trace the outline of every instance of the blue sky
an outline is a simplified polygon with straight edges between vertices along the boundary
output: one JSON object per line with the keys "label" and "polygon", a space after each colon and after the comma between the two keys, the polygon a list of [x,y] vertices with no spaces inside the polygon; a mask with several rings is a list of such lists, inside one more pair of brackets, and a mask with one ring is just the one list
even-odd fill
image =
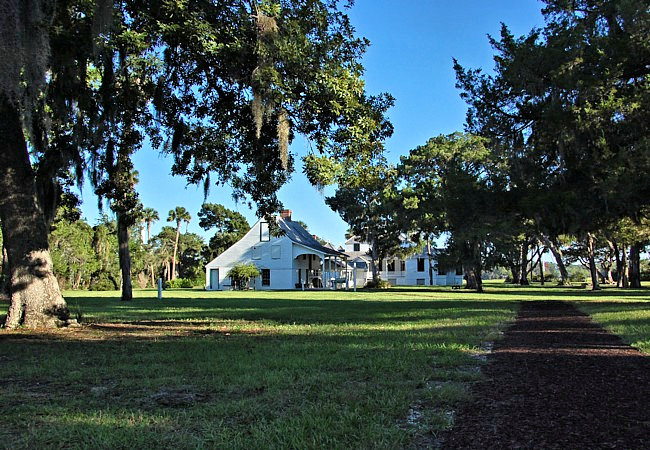
{"label": "blue sky", "polygon": [[[492,51],[486,35],[498,35],[501,22],[506,23],[515,35],[521,35],[543,24],[541,13],[543,2],[535,0],[357,0],[349,15],[359,35],[367,37],[372,43],[364,58],[366,87],[369,93],[390,92],[396,99],[396,104],[388,113],[396,131],[387,143],[388,155],[391,162],[398,162],[400,156],[434,136],[463,129],[466,107],[455,86],[452,58],[456,58],[465,67],[490,69],[492,65]],[[204,232],[198,225],[197,213],[204,199],[202,187],[187,186],[184,178],[170,176],[171,161],[146,147],[134,155],[134,164],[140,175],[137,188],[144,206],[156,209],[162,219],[153,226],[152,233],[158,232],[165,222],[169,210],[183,205],[193,217],[189,230],[208,238],[213,232]],[[336,244],[344,243],[347,226],[324,202],[325,196],[309,185],[301,171],[299,158],[307,152],[310,144],[298,135],[290,148],[298,164],[290,182],[279,191],[279,198],[293,213],[293,218],[307,223],[311,232]],[[207,202],[220,203],[245,215],[251,224],[256,220],[255,210],[232,201],[230,188],[212,186]],[[93,225],[98,219],[97,201],[87,185],[83,191],[82,215]]]}

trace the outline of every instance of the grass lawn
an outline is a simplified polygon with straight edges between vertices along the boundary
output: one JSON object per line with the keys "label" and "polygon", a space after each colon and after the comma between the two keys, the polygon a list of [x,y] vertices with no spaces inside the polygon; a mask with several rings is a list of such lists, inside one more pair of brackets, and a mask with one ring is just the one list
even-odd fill
{"label": "grass lawn", "polygon": [[626,342],[647,354],[650,354],[650,293],[646,292],[643,296],[633,297],[623,296],[615,299],[605,298],[590,302],[584,301],[580,302],[576,305],[584,312],[590,315],[597,322],[613,333],[622,337]]}
{"label": "grass lawn", "polygon": [[442,288],[401,288],[371,292],[206,292],[199,290],[169,290],[159,302],[153,290],[136,291],[133,303],[120,303],[118,293],[66,292],[71,312],[83,316],[84,328],[48,332],[0,331],[0,415],[0,441],[5,447],[180,448],[394,448],[430,444],[437,432],[451,426],[455,404],[466,399],[468,385],[479,377],[481,344],[496,337],[498,328],[516,315],[517,301],[555,298],[576,301],[586,310],[591,308],[598,320],[635,342],[644,342],[648,352],[650,290],[593,292],[578,289],[512,288],[494,284],[482,295]]}

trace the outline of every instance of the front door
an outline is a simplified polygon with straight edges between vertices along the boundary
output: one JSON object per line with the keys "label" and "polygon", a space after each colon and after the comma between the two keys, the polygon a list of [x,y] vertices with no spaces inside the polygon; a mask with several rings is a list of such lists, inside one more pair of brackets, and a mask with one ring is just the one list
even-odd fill
{"label": "front door", "polygon": [[219,269],[210,269],[210,289],[219,289]]}

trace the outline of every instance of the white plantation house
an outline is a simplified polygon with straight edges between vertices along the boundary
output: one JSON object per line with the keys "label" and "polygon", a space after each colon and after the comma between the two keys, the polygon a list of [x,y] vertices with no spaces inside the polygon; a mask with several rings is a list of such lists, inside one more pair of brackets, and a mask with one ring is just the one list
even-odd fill
{"label": "white plantation house", "polygon": [[[251,282],[254,289],[271,290],[335,288],[339,287],[352,288],[355,282],[357,287],[362,287],[372,279],[369,251],[370,245],[355,237],[348,239],[344,248],[335,249],[331,244],[322,245],[297,222],[291,220],[291,210],[283,210],[277,220],[277,224],[284,234],[277,237],[271,235],[268,224],[264,218],[257,221],[245,236],[206,265],[206,290],[227,290],[232,288],[231,281],[227,274],[234,265],[251,262],[260,270],[261,276]],[[394,285],[462,285],[463,277],[460,268],[446,269],[437,263],[434,249],[431,263],[433,267],[433,283],[430,283],[428,255],[424,252],[404,258],[393,257],[380,261],[380,277]]]}
{"label": "white plantation house", "polygon": [[297,289],[345,286],[346,278],[346,255],[329,246],[323,246],[298,223],[291,220],[291,210],[283,210],[276,222],[285,235],[277,237],[270,235],[269,225],[265,219],[258,220],[243,238],[222,253],[206,265],[206,290],[225,290],[233,288],[227,274],[232,267],[241,263],[253,263],[260,271],[262,276],[253,281],[255,289]]}
{"label": "white plantation house", "polygon": [[[438,264],[436,254],[440,251],[435,248],[432,252],[433,284],[429,272],[429,257],[426,250],[420,253],[411,255],[405,258],[392,257],[379,261],[380,278],[387,281],[392,285],[420,285],[427,286],[431,285],[448,286],[462,285],[463,279],[463,270],[459,267],[447,268]],[[362,286],[373,278],[368,253],[371,245],[355,236],[347,240],[345,244],[345,253],[348,258],[349,265],[357,268],[357,286]]]}

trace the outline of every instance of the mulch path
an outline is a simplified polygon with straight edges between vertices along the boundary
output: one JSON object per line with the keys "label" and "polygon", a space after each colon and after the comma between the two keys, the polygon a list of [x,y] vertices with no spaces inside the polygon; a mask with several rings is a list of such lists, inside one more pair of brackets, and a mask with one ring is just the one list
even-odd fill
{"label": "mulch path", "polygon": [[486,379],[474,386],[472,400],[458,411],[454,428],[442,438],[444,448],[531,448],[592,449],[597,448],[650,449],[650,359],[599,326],[569,303],[557,301],[523,302],[516,322],[506,331],[504,338],[496,343],[483,370]]}

